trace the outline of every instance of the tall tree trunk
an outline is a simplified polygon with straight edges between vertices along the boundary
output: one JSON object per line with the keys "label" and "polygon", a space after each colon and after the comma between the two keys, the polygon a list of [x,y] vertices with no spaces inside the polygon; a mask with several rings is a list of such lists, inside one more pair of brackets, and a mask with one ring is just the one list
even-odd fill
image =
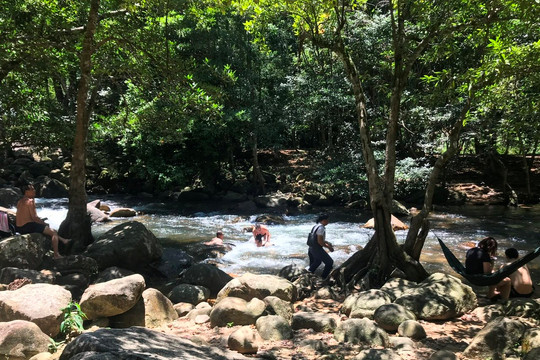
{"label": "tall tree trunk", "polygon": [[93,241],[90,219],[86,210],[87,196],[85,187],[86,181],[86,174],[87,142],[89,121],[92,107],[89,98],[89,92],[91,80],[92,63],[91,58],[94,51],[94,36],[97,28],[100,0],[91,0],[89,13],[80,58],[80,63],[81,77],[79,83],[77,95],[76,128],[72,154],[72,160],[70,176],[69,203],[69,207],[67,217],[62,224],[60,229],[61,233],[64,237],[71,237],[74,241],[74,250],[81,250]]}
{"label": "tall tree trunk", "polygon": [[[371,208],[373,212],[375,225],[375,233],[365,248],[355,254],[343,264],[332,272],[331,276],[344,291],[359,284],[364,288],[381,287],[396,267],[403,271],[408,279],[418,281],[425,279],[428,275],[420,263],[406,255],[397,242],[391,223],[391,210],[395,163],[395,143],[397,135],[397,122],[399,115],[399,109],[400,95],[394,93],[391,100],[391,109],[387,137],[387,160],[384,180],[379,176],[377,163],[374,156],[368,129],[365,96],[357,69],[342,43],[339,43],[334,49],[342,61],[354,92],[363,155],[367,170]],[[395,79],[394,92],[401,92],[402,78]]]}
{"label": "tall tree trunk", "polygon": [[429,222],[427,218],[431,210],[433,197],[437,183],[438,183],[440,176],[449,160],[459,151],[459,139],[465,118],[470,108],[471,99],[468,99],[459,116],[454,123],[449,136],[449,140],[447,149],[436,161],[430,175],[425,191],[423,208],[419,213],[412,218],[411,223],[404,246],[404,251],[414,259],[418,261],[429,230]]}

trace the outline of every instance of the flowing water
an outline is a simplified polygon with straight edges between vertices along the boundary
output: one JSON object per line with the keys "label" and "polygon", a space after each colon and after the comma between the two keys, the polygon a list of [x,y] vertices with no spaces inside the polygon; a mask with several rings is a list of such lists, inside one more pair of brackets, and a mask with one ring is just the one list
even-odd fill
{"label": "flowing water", "polygon": [[[264,213],[247,216],[222,212],[195,212],[187,216],[170,205],[124,198],[110,198],[101,202],[113,208],[130,206],[143,214],[132,218],[115,218],[109,223],[93,225],[93,233],[96,238],[113,227],[125,221],[135,220],[142,223],[157,236],[165,247],[179,247],[199,244],[214,237],[217,229],[225,233],[225,242],[231,245],[231,250],[218,260],[218,266],[226,272],[239,274],[247,272],[275,274],[286,265],[293,264],[307,267],[306,238],[314,223],[315,215],[284,216],[285,225],[269,225],[272,246],[257,248],[251,238],[251,234],[244,232],[244,228],[254,223],[255,218]],[[498,267],[504,261],[504,249],[515,246],[522,255],[540,245],[538,234],[540,230],[540,206],[524,208],[506,208],[498,206],[463,206],[459,207],[437,208],[430,215],[431,229],[422,252],[421,261],[429,272],[441,271],[456,275],[446,262],[438,244],[435,234],[443,240],[459,259],[463,260],[466,249],[473,243],[491,235],[499,241]],[[373,234],[373,230],[362,228],[370,213],[348,213],[343,210],[330,212],[330,223],[327,227],[327,240],[333,243],[336,250],[331,255],[337,265],[342,263],[353,253],[365,245]],[[50,226],[57,229],[67,213],[67,199],[36,199],[39,216],[48,218]],[[535,282],[540,283],[540,256],[529,264]],[[403,242],[407,231],[396,231],[398,242]]]}

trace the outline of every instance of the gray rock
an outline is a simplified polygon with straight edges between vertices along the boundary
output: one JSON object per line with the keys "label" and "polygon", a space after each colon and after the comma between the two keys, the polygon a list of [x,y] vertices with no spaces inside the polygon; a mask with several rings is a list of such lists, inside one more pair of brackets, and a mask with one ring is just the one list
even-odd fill
{"label": "gray rock", "polygon": [[259,333],[261,337],[265,340],[270,340],[277,341],[289,339],[293,338],[293,332],[289,322],[282,317],[278,315],[271,315],[267,316],[263,316],[258,318],[256,322],[256,326]]}
{"label": "gray rock", "polygon": [[430,320],[444,320],[449,319],[470,311],[476,308],[477,302],[476,295],[470,286],[465,285],[457,278],[447,274],[435,273],[430,276],[425,280],[418,284],[416,288],[408,290],[400,297],[395,300],[395,303],[403,306],[412,311],[419,319]]}
{"label": "gray rock", "polygon": [[33,234],[19,235],[7,238],[0,241],[0,268],[11,267],[15,267],[21,269],[30,269],[37,270],[42,262],[46,252],[44,244],[51,242],[43,234]]}
{"label": "gray rock", "polygon": [[373,317],[379,326],[385,330],[393,332],[397,330],[401,323],[408,320],[416,320],[416,316],[410,311],[401,305],[391,303],[393,304],[386,304],[379,307],[375,312]]}
{"label": "gray rock", "polygon": [[335,330],[334,337],[338,342],[343,342],[355,344],[362,344],[370,346],[381,346],[385,347],[389,346],[389,339],[387,333],[377,325],[374,321],[365,318],[363,319],[349,319],[339,324]]}
{"label": "gray rock", "polygon": [[352,318],[359,318],[368,317],[372,320],[375,310],[381,306],[392,302],[391,296],[385,292],[380,290],[369,290],[350,295],[344,301],[341,310],[342,313]]}
{"label": "gray rock", "polygon": [[323,313],[315,312],[298,312],[293,315],[292,323],[291,325],[294,330],[303,329],[312,329],[317,332],[334,332],[337,325],[336,318],[332,315]]}
{"label": "gray rock", "polygon": [[192,310],[194,309],[194,308],[193,304],[189,303],[176,303],[178,304],[174,304],[173,306],[179,317],[181,317],[187,314]]}
{"label": "gray rock", "polygon": [[100,272],[99,273],[94,283],[100,283],[129,276],[135,274],[133,271],[114,266],[105,269]]}
{"label": "gray rock", "polygon": [[521,342],[522,348],[523,353],[527,353],[536,348],[540,348],[540,328],[536,327],[535,328],[531,328],[525,331]]}
{"label": "gray rock", "polygon": [[248,326],[244,326],[230,334],[227,342],[229,349],[236,351],[242,354],[253,354],[257,352],[260,344],[262,341],[258,333]]}
{"label": "gray rock", "polygon": [[536,360],[540,358],[540,348],[534,348],[523,357],[523,360]]}
{"label": "gray rock", "polygon": [[116,266],[135,271],[137,271],[146,264],[159,259],[162,254],[162,249],[158,240],[142,223],[135,221],[129,221],[116,226],[101,236],[85,250],[84,255],[94,258],[97,262],[101,270],[112,266]]}
{"label": "gray rock", "polygon": [[186,314],[186,316],[187,318],[194,321],[199,316],[203,316],[208,315],[209,317],[212,310],[212,308],[196,308],[191,310]]}
{"label": "gray rock", "polygon": [[456,353],[452,351],[443,349],[436,352],[431,355],[429,359],[432,360],[456,360],[458,359]]}
{"label": "gray rock", "polygon": [[195,264],[187,269],[181,276],[181,280],[185,283],[204,286],[210,290],[210,297],[216,297],[220,290],[229,282],[233,279],[232,277],[216,267],[217,266],[206,264]]}
{"label": "gray rock", "polygon": [[55,179],[50,178],[46,177],[41,180],[39,184],[37,184],[36,189],[37,196],[44,198],[64,198],[68,197],[68,186],[65,184]]}
{"label": "gray rock", "polygon": [[238,297],[246,300],[250,300],[253,298],[263,299],[268,296],[275,296],[285,301],[292,302],[296,300],[296,287],[289,281],[278,276],[270,275],[257,275],[248,273],[232,280],[218,293],[216,300],[217,304],[223,299],[227,297]]}
{"label": "gray rock", "polygon": [[398,330],[399,335],[404,336],[410,338],[414,340],[420,340],[426,338],[426,334],[425,330],[422,325],[418,322],[414,320],[406,320],[399,325]]}
{"label": "gray rock", "polygon": [[233,297],[228,297],[216,304],[215,304],[210,314],[211,325],[223,327],[230,323],[237,325],[247,325],[254,324],[259,317],[263,315],[266,307],[263,301],[256,298],[254,298],[248,302],[244,299]]}
{"label": "gray rock", "polygon": [[487,324],[473,339],[467,348],[463,352],[463,357],[470,359],[483,359],[490,358],[494,360],[503,360],[510,353],[514,350],[514,345],[520,341],[527,327],[524,323],[519,320],[514,320],[501,317],[495,319]]}
{"label": "gray rock", "polygon": [[43,333],[37,325],[31,322],[22,320],[14,320],[7,322],[0,322],[0,356],[6,359],[26,359],[43,352],[47,351],[51,340],[47,335]]}
{"label": "gray rock", "polygon": [[210,290],[200,285],[181,284],[174,287],[167,296],[174,303],[187,302],[196,305],[208,299],[210,295]]}
{"label": "gray rock", "polygon": [[405,279],[399,278],[392,278],[383,285],[379,290],[383,291],[389,295],[393,301],[398,298],[402,296],[407,292],[417,287],[417,283]]}
{"label": "gray rock", "polygon": [[402,360],[401,356],[400,356],[395,352],[391,349],[367,349],[361,351],[353,360]]}
{"label": "gray rock", "polygon": [[139,327],[132,327],[127,329],[99,329],[93,332],[84,333],[68,344],[61,355],[60,360],[90,359],[101,360],[106,360],[110,359],[119,360],[135,359],[140,360],[163,360],[176,359],[189,360],[212,359],[218,360],[247,359],[237,353],[208,346],[197,344],[182,338]]}
{"label": "gray rock", "polygon": [[63,314],[61,309],[67,306],[72,299],[71,294],[60,286],[48,284],[30,284],[13,291],[0,291],[0,322],[5,322],[15,320],[26,320],[34,323],[39,326],[42,332],[49,336],[54,337],[60,332],[60,325],[63,320]]}
{"label": "gray rock", "polygon": [[3,188],[0,188],[0,206],[2,206],[8,208],[14,207],[22,196],[22,194],[19,188],[11,187],[7,187]]}
{"label": "gray rock", "polygon": [[269,296],[262,299],[266,305],[266,310],[269,315],[278,315],[280,316],[290,323],[292,320],[293,312],[293,306],[292,304],[277,297],[273,296]]}
{"label": "gray rock", "polygon": [[289,281],[294,282],[300,276],[309,272],[303,267],[296,264],[292,264],[287,266],[286,266],[281,269],[278,275],[288,280]]}
{"label": "gray rock", "polygon": [[143,326],[147,328],[156,328],[166,324],[170,323],[178,318],[178,315],[171,301],[156,289],[150,288],[144,291],[139,301],[130,309],[126,312],[110,318],[111,327],[117,327],[124,328],[132,326]]}
{"label": "gray rock", "polygon": [[133,307],[139,300],[145,287],[145,282],[143,277],[139,274],[135,274],[127,277],[93,285],[86,289],[80,301],[81,310],[85,313],[88,319],[90,320],[102,317],[109,317],[124,313]]}

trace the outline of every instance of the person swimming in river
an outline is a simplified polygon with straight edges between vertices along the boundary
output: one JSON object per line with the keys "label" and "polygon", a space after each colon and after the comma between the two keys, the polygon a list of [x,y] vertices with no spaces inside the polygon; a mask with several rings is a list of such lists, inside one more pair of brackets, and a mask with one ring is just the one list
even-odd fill
{"label": "person swimming in river", "polygon": [[223,241],[224,237],[224,235],[222,231],[217,231],[216,236],[209,241],[205,242],[204,241],[204,245],[211,246],[222,246],[224,245]]}
{"label": "person swimming in river", "polygon": [[256,224],[253,229],[252,233],[257,247],[261,247],[270,246],[270,237],[271,237],[269,229],[264,225],[258,224]]}

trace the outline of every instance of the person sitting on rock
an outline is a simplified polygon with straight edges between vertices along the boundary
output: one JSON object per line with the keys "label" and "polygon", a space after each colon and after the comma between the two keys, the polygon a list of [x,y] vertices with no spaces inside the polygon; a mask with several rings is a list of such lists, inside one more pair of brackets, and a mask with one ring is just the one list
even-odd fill
{"label": "person sitting on rock", "polygon": [[56,230],[50,228],[47,223],[37,215],[35,204],[35,197],[36,193],[33,185],[29,184],[22,186],[24,196],[17,202],[16,221],[16,229],[19,234],[41,233],[51,237],[52,248],[54,253],[54,258],[57,259],[62,257],[58,250],[58,242],[61,241],[65,244],[68,244],[70,240],[59,236]]}
{"label": "person sitting on rock", "polygon": [[271,236],[269,230],[266,226],[257,223],[253,229],[253,236],[255,240],[257,247],[262,247],[271,245],[270,244],[270,238]]}
{"label": "person sitting on rock", "polygon": [[223,246],[223,243],[224,235],[222,231],[217,231],[216,236],[211,240],[204,243],[204,245],[211,246]]}
{"label": "person sitting on rock", "polygon": [[[524,265],[508,276],[511,280],[510,297],[531,297],[534,293],[534,286],[532,282],[531,276],[527,265]],[[506,257],[508,261],[507,265],[515,261],[519,258],[519,254],[517,249],[513,248],[508,248],[505,252]]]}

